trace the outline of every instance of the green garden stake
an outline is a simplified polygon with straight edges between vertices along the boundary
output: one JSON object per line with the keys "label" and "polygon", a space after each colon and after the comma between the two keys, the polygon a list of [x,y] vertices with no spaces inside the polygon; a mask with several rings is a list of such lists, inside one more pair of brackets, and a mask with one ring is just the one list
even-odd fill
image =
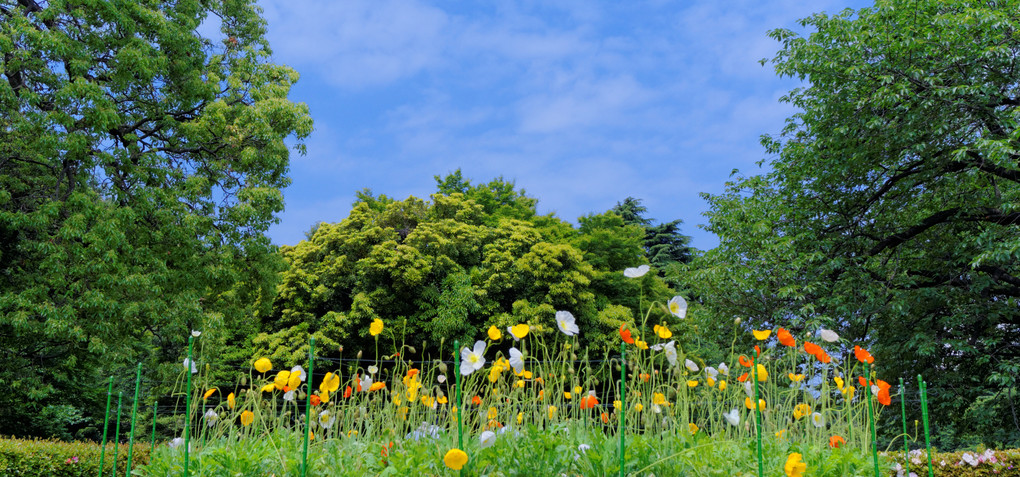
{"label": "green garden stake", "polygon": [[757,354],[752,361],[752,379],[754,383],[755,392],[754,403],[752,403],[755,410],[756,420],[757,450],[758,467],[759,471],[759,477],[764,477],[763,466],[761,428],[762,428],[761,413],[758,382],[757,375],[757,362],[756,364]]}
{"label": "green garden stake", "polygon": [[869,363],[865,361],[865,371],[867,378],[866,389],[864,390],[867,397],[869,424],[870,423],[872,441],[871,442],[872,452],[873,456],[874,470],[875,477],[879,477],[880,473],[877,452],[877,432],[874,419],[874,415],[872,406],[873,394],[870,388],[872,380]]}
{"label": "green garden stake", "polygon": [[158,401],[153,402],[153,409],[152,420],[153,424],[152,429],[152,437],[150,447],[150,455],[155,446],[156,434],[156,425],[157,421],[156,420],[158,408],[157,409]]}
{"label": "green garden stake", "polygon": [[103,467],[105,459],[105,455],[107,440],[107,435],[112,395],[113,376],[111,376],[109,380],[108,391],[107,396],[108,396],[105,416],[104,421],[100,464],[99,467],[99,477],[102,477],[104,468]]}
{"label": "green garden stake", "polygon": [[929,477],[933,477],[933,469],[932,454],[930,442],[929,424],[929,420],[927,404],[926,384],[919,373],[918,378],[919,389],[921,397],[922,415],[923,427],[925,438],[925,442],[928,459],[928,473]]}
{"label": "green garden stake", "polygon": [[189,335],[188,342],[188,363],[185,370],[187,375],[186,384],[186,414],[184,432],[184,476],[189,476],[189,459],[190,437],[190,427],[191,417],[190,413],[191,391],[191,369],[193,365],[194,367],[192,354],[194,337]]}
{"label": "green garden stake", "polygon": [[910,475],[909,466],[909,446],[907,442],[907,423],[905,407],[905,402],[906,390],[902,376],[899,380],[900,382],[900,391],[901,411],[903,431],[904,454],[905,468],[904,475]]}
{"label": "green garden stake", "polygon": [[119,391],[118,398],[118,402],[116,418],[116,423],[114,441],[113,469],[112,475],[116,477],[117,471],[117,461],[119,446],[120,415],[123,393]]}
{"label": "green garden stake", "polygon": [[626,367],[625,344],[621,342],[621,364],[620,387],[621,413],[620,411],[620,427],[619,431],[620,437],[620,476],[622,477],[626,474],[624,468],[625,462],[625,419],[627,408],[625,387],[626,377]]}
{"label": "green garden stake", "polygon": [[461,410],[462,406],[461,397],[460,366],[460,358],[459,341],[455,339],[454,346],[455,370],[454,368],[455,380],[456,396],[455,398],[457,414],[458,438],[458,449],[464,450],[462,427]]}
{"label": "green garden stake", "polygon": [[140,361],[137,366],[135,392],[132,413],[131,425],[129,433],[129,442],[128,457],[126,469],[126,475],[130,476],[131,472],[135,429],[137,418],[138,403],[141,377],[142,364]]}
{"label": "green garden stake", "polygon": [[301,475],[304,477],[307,475],[307,459],[309,439],[309,434],[311,433],[310,422],[311,400],[311,390],[313,382],[314,350],[315,339],[311,336],[310,340],[309,357],[309,366],[307,382],[305,421],[304,440],[303,447],[302,470]]}

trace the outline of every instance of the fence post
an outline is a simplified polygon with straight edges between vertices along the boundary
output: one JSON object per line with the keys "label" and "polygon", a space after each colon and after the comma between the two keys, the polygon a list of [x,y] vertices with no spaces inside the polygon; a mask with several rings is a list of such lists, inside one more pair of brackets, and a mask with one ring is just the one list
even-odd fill
{"label": "fence post", "polygon": [[104,421],[101,455],[99,470],[99,477],[102,477],[104,470],[105,452],[106,450],[108,426],[112,396],[113,376],[110,375],[108,387],[106,411]]}
{"label": "fence post", "polygon": [[118,402],[116,418],[116,422],[114,442],[113,471],[112,475],[116,477],[117,471],[117,461],[119,446],[119,439],[121,404],[122,402],[123,392],[118,392]]}
{"label": "fence post", "polygon": [[129,440],[128,459],[126,469],[126,475],[130,476],[131,474],[135,428],[137,420],[137,413],[140,387],[142,364],[140,361],[137,366],[136,377],[136,382],[132,413],[131,426],[129,433]]}
{"label": "fence post", "polygon": [[150,457],[151,459],[151,454],[155,446],[156,432],[156,420],[158,408],[157,409],[158,402],[158,398],[153,405],[153,412],[152,419],[153,423],[152,432],[152,437],[150,447]]}
{"label": "fence post", "polygon": [[305,426],[301,475],[304,477],[307,475],[307,460],[309,437],[311,431],[310,422],[311,400],[313,380],[314,354],[314,346],[315,340],[312,336],[310,339],[309,358],[309,368],[307,380],[306,404],[305,417]]}
{"label": "fence post", "polygon": [[754,385],[754,401],[753,406],[755,411],[756,421],[757,449],[757,455],[759,474],[758,472],[759,477],[764,477],[762,449],[762,439],[761,435],[762,431],[761,412],[758,381],[757,376],[757,351],[752,361],[752,378]]}
{"label": "fence post", "polygon": [[621,363],[620,386],[620,398],[621,402],[619,431],[620,437],[620,476],[624,477],[625,473],[625,444],[626,426],[625,421],[626,413],[628,409],[626,399],[626,364],[625,343],[621,343]]}
{"label": "fence post", "polygon": [[460,370],[460,357],[459,340],[455,340],[454,345],[455,352],[454,355],[455,366],[454,370],[455,378],[455,398],[457,417],[456,415],[458,430],[458,449],[463,450],[462,415],[461,389]]}
{"label": "fence post", "polygon": [[194,365],[192,353],[194,337],[189,335],[188,342],[188,364],[186,367],[186,412],[184,432],[184,476],[187,477],[189,474],[189,463],[190,433],[191,411],[190,407],[191,399],[191,370]]}
{"label": "fence post", "polygon": [[909,466],[910,465],[909,458],[909,446],[907,442],[908,433],[905,406],[906,389],[904,385],[904,381],[901,376],[899,380],[900,386],[901,414],[902,418],[904,450],[905,474],[910,475]]}
{"label": "fence post", "polygon": [[929,418],[927,404],[926,384],[919,373],[918,378],[919,389],[921,398],[922,414],[923,426],[925,437],[925,442],[928,459],[928,471],[929,477],[933,477],[933,459],[930,442],[929,423]]}
{"label": "fence post", "polygon": [[874,419],[874,415],[872,406],[873,394],[871,390],[872,383],[874,382],[871,374],[869,362],[865,362],[865,371],[867,376],[865,393],[867,398],[869,423],[870,423],[872,441],[871,442],[873,458],[874,472],[875,477],[880,477],[880,473],[877,452],[877,432]]}

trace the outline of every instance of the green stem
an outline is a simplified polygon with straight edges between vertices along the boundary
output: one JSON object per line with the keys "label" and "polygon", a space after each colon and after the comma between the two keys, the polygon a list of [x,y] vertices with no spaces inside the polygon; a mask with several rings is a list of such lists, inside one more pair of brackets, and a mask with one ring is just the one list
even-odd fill
{"label": "green stem", "polygon": [[307,460],[309,440],[309,435],[311,431],[310,424],[312,386],[313,382],[314,352],[315,337],[310,337],[309,360],[309,367],[307,381],[305,420],[302,467],[301,475],[304,477],[307,475]]}
{"label": "green stem", "polygon": [[140,361],[137,366],[136,377],[136,382],[132,413],[131,426],[129,433],[129,442],[128,457],[126,471],[126,475],[130,476],[131,472],[133,452],[134,434],[137,418],[137,413],[140,387],[142,364]]}
{"label": "green stem", "polygon": [[619,431],[620,437],[620,476],[623,477],[625,474],[625,441],[626,427],[625,418],[628,409],[626,399],[626,361],[625,344],[621,342],[621,363],[620,386],[620,398],[621,402],[620,419],[620,427]]}
{"label": "green stem", "polygon": [[152,420],[153,424],[152,429],[152,437],[150,447],[150,456],[155,447],[156,433],[156,421],[158,409],[158,400],[153,403],[153,411]]}
{"label": "green stem", "polygon": [[757,352],[752,360],[752,379],[754,383],[755,393],[753,406],[755,411],[756,419],[757,451],[758,466],[759,472],[759,477],[764,477],[763,465],[761,427],[762,429],[762,423],[758,381],[757,376]]}
{"label": "green stem", "polygon": [[455,398],[457,414],[458,438],[458,449],[463,450],[462,412],[463,404],[461,400],[460,358],[459,340],[455,340],[454,344],[455,356],[455,365],[454,369],[456,394]]}
{"label": "green stem", "polygon": [[872,404],[873,393],[871,392],[872,378],[870,370],[870,364],[865,361],[865,373],[867,377],[865,392],[867,400],[869,421],[871,432],[871,442],[875,477],[879,477],[880,475],[877,452],[877,431],[875,426],[874,415]]}
{"label": "green stem", "polygon": [[118,404],[117,409],[115,429],[114,444],[113,467],[113,476],[116,477],[117,471],[117,459],[119,447],[119,438],[121,406],[122,402],[123,393],[119,391],[118,396]]}
{"label": "green stem", "polygon": [[184,476],[187,477],[189,474],[189,449],[190,445],[191,399],[191,370],[194,365],[192,354],[194,337],[189,335],[188,342],[188,364],[185,369],[186,373],[186,412],[184,432]]}
{"label": "green stem", "polygon": [[102,440],[101,457],[99,468],[99,477],[102,477],[104,468],[105,455],[107,440],[108,427],[112,397],[113,376],[110,375],[108,387],[106,411],[104,419],[103,434]]}
{"label": "green stem", "polygon": [[929,418],[927,404],[926,384],[920,374],[918,376],[918,381],[921,398],[922,414],[923,427],[925,436],[925,442],[928,459],[928,471],[929,477],[933,477],[933,469],[932,454],[930,442],[929,423]]}
{"label": "green stem", "polygon": [[899,379],[900,383],[900,390],[901,412],[903,432],[904,455],[905,471],[905,475],[910,475],[909,466],[909,446],[907,440],[907,423],[905,405],[905,395],[906,397],[904,382],[902,377]]}

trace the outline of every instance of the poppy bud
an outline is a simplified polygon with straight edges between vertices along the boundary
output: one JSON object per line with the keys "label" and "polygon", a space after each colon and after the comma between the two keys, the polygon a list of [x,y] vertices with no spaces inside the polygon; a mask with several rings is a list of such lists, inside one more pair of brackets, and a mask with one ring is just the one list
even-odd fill
{"label": "poppy bud", "polygon": [[360,349],[357,354],[357,359],[361,359],[363,355],[363,353]]}
{"label": "poppy bud", "polygon": [[246,376],[242,376],[240,382],[241,386],[246,386],[247,384],[247,378]]}
{"label": "poppy bud", "polygon": [[575,352],[571,354],[571,359],[576,361],[578,358]]}
{"label": "poppy bud", "polygon": [[301,391],[299,391],[298,394],[298,399],[303,400],[307,397],[306,396],[305,392]]}
{"label": "poppy bud", "polygon": [[734,325],[740,325],[742,321],[741,318],[737,317],[739,318],[735,318],[734,323]]}
{"label": "poppy bud", "polygon": [[411,346],[408,346],[410,353],[415,353],[417,352],[415,347]]}
{"label": "poppy bud", "polygon": [[439,369],[442,374],[446,374],[448,370],[446,363],[442,362],[440,362],[439,367]]}

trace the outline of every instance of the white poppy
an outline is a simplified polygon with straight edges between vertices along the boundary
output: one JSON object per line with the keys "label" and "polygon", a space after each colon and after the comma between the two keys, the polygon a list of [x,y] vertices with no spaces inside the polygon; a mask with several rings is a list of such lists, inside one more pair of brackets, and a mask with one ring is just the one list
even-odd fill
{"label": "white poppy", "polygon": [[695,373],[699,371],[699,366],[693,361],[689,359],[685,359],[685,365],[690,371]]}
{"label": "white poppy", "polygon": [[207,426],[212,427],[215,423],[219,416],[213,409],[210,409],[204,414],[204,418],[207,424]]}
{"label": "white poppy", "polygon": [[653,412],[657,414],[661,413],[662,412],[662,408],[657,404],[653,404],[652,409]]}
{"label": "white poppy", "polygon": [[675,296],[669,300],[668,305],[670,313],[682,319],[686,317],[688,306],[687,302],[683,297],[679,296]]}
{"label": "white poppy", "polygon": [[486,448],[490,446],[495,443],[496,438],[496,434],[492,431],[485,431],[481,433],[479,439],[481,448]]}
{"label": "white poppy", "polygon": [[181,437],[176,437],[169,442],[168,445],[171,448],[176,448],[184,444],[184,439]]}
{"label": "white poppy", "polygon": [[372,365],[367,368],[367,372],[371,375],[373,375],[377,373],[378,372],[378,368],[376,366]]}
{"label": "white poppy", "polygon": [[193,330],[192,329],[191,334],[192,336],[197,338],[198,337],[201,335],[201,331]]}
{"label": "white poppy", "polygon": [[318,424],[324,428],[331,428],[335,421],[336,417],[328,411],[324,411],[318,415]]}
{"label": "white poppy", "polygon": [[816,427],[821,428],[825,426],[825,420],[822,414],[818,412],[814,412],[811,416],[811,420],[812,424]]}
{"label": "white poppy", "polygon": [[839,340],[839,336],[835,331],[824,329],[820,329],[819,333],[822,340],[828,342],[835,342]]}
{"label": "white poppy", "polygon": [[626,268],[624,271],[624,275],[629,278],[637,278],[642,276],[646,274],[650,269],[649,265],[642,265],[638,267]]}
{"label": "white poppy", "polygon": [[718,367],[718,369],[719,373],[724,374],[722,375],[728,376],[729,369],[726,363],[720,363]]}
{"label": "white poppy", "polygon": [[519,374],[523,372],[524,366],[523,355],[521,351],[514,347],[509,350],[509,364],[514,368],[515,373]]}
{"label": "white poppy", "polygon": [[706,367],[705,371],[708,376],[713,379],[714,379],[718,376],[719,372],[716,368],[709,366],[710,367]]}
{"label": "white poppy", "polygon": [[579,333],[579,329],[576,323],[575,317],[568,311],[557,311],[555,317],[558,328],[559,327],[560,331],[569,336],[574,336]]}
{"label": "white poppy", "polygon": [[740,421],[740,414],[737,408],[735,408],[730,411],[726,413],[722,413],[724,418],[730,425],[734,426],[738,426]]}
{"label": "white poppy", "polygon": [[460,373],[465,376],[469,375],[475,371],[482,369],[486,361],[483,355],[486,347],[485,341],[476,341],[473,350],[466,347],[461,350],[462,361],[460,367]]}
{"label": "white poppy", "polygon": [[445,383],[447,379],[445,375],[441,374],[437,376],[437,381],[442,384],[443,383]]}
{"label": "white poppy", "polygon": [[675,341],[671,341],[663,345],[664,352],[671,366],[676,366],[678,358],[677,351],[675,347]]}
{"label": "white poppy", "polygon": [[284,393],[283,398],[285,401],[289,401],[293,402],[295,399],[295,390],[291,390]]}
{"label": "white poppy", "polygon": [[753,399],[754,397],[754,387],[752,383],[748,380],[743,383],[745,392],[748,397],[749,398]]}
{"label": "white poppy", "polygon": [[295,365],[291,370],[291,376],[293,376],[295,372],[296,374],[297,372],[300,377],[300,381],[305,383],[306,379],[306,374],[302,366],[298,365]]}
{"label": "white poppy", "polygon": [[364,375],[361,379],[359,383],[361,390],[367,392],[373,383],[373,379],[368,375]]}
{"label": "white poppy", "polygon": [[183,366],[187,371],[190,367],[190,371],[193,375],[194,374],[198,372],[198,369],[195,363],[191,360],[187,358],[183,360]]}
{"label": "white poppy", "polygon": [[587,450],[588,450],[592,447],[590,445],[586,444],[582,444],[578,445],[578,450],[583,454],[585,454]]}

